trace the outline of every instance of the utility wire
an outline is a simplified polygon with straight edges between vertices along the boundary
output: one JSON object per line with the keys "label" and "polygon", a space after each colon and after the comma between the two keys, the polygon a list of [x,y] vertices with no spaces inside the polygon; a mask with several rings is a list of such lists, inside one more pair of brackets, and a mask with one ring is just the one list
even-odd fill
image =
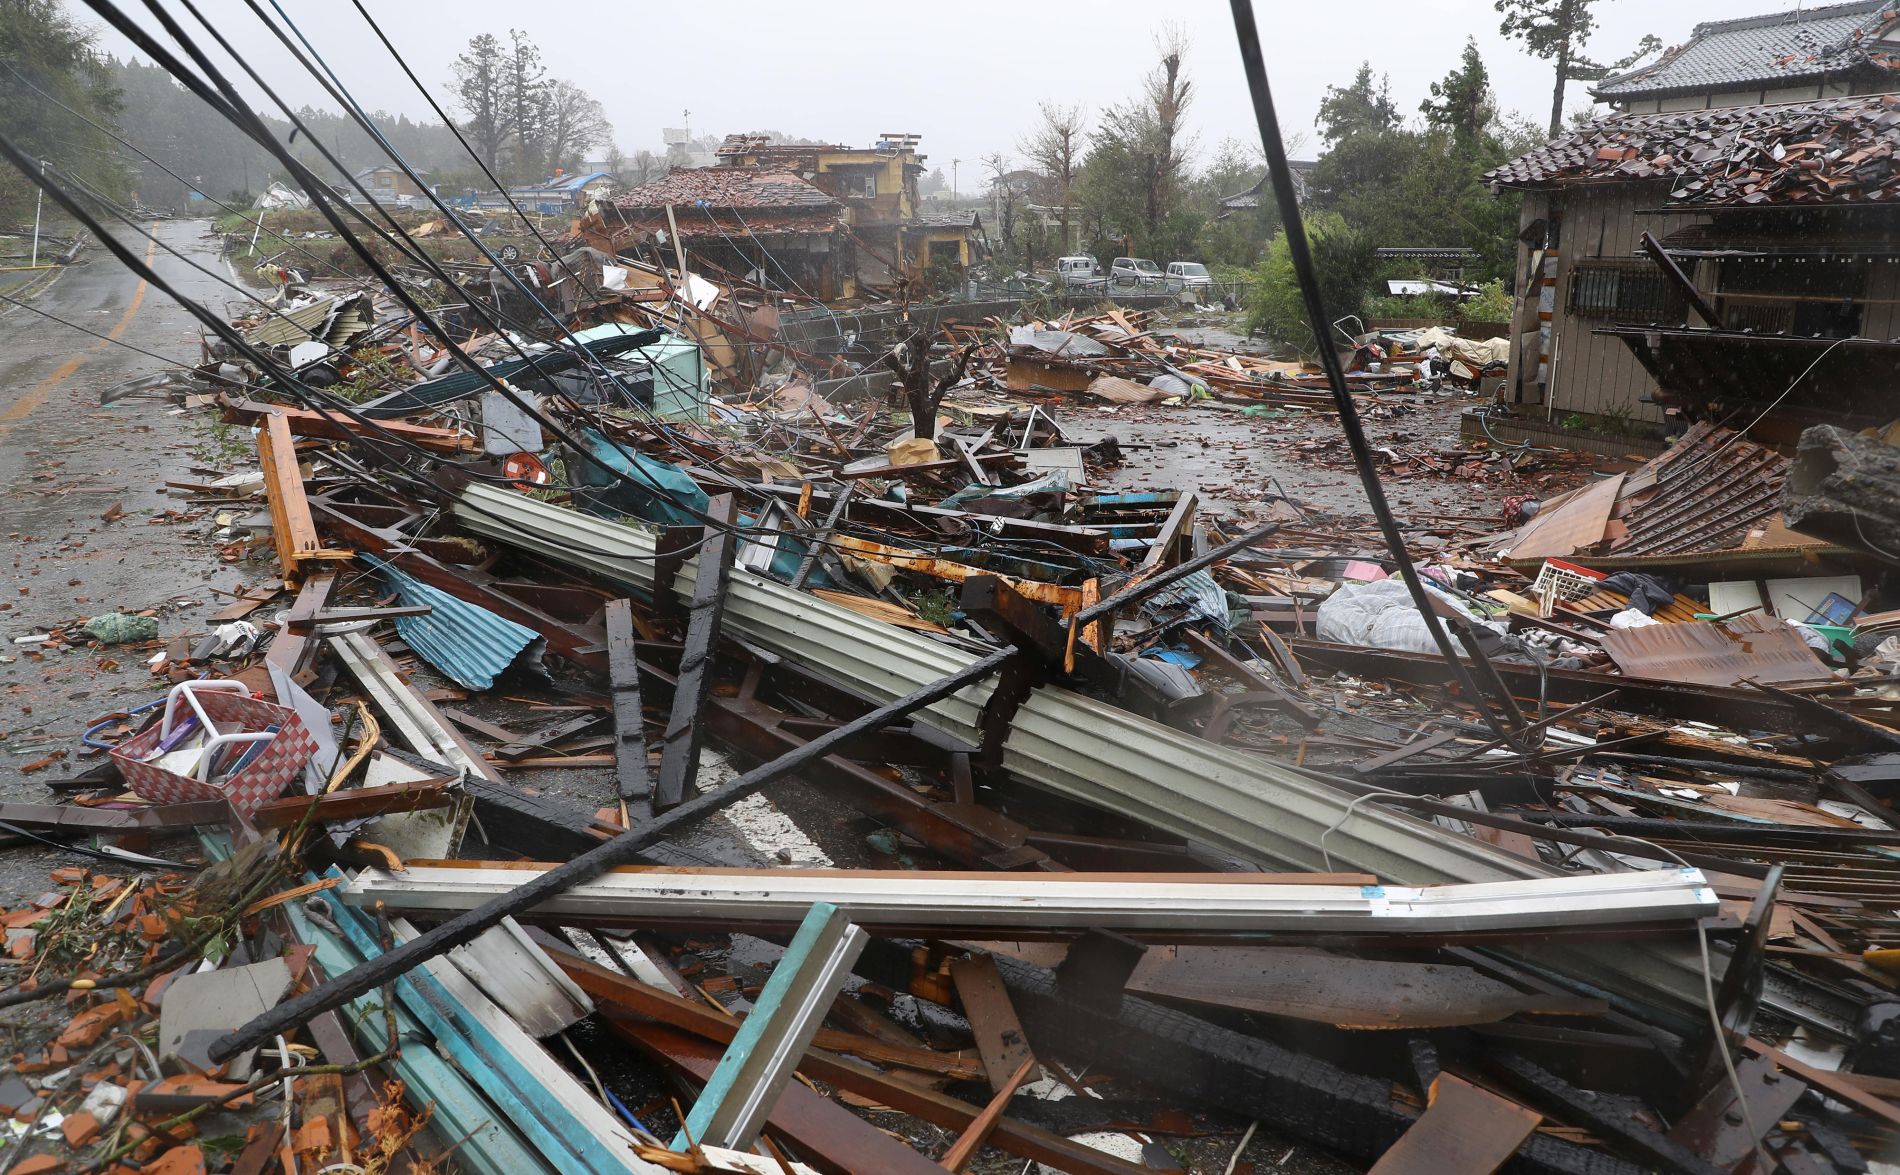
{"label": "utility wire", "polygon": [[[1238,43],[1290,255],[1340,423],[1373,514],[1415,606],[1440,653],[1448,663],[1463,690],[1498,737],[1514,747],[1519,743],[1515,731],[1500,717],[1453,646],[1433,606],[1432,599],[1406,547],[1404,537],[1385,497],[1357,408],[1347,387],[1339,358],[1326,333],[1330,323],[1303,225],[1302,214],[1278,125],[1251,0],[1230,0]],[[1484,655],[1473,645],[1472,656]]]}
{"label": "utility wire", "polygon": [[[195,185],[146,152],[103,125],[94,121],[81,112],[65,104],[35,84],[4,60],[0,60],[0,67],[6,68],[15,78],[49,102],[77,118],[159,169],[190,190],[196,190]],[[333,263],[288,238],[283,239],[294,250],[346,278],[351,276]],[[262,231],[263,227],[261,218],[252,218],[243,212],[212,197],[205,196],[208,201],[229,214],[235,215]]]}

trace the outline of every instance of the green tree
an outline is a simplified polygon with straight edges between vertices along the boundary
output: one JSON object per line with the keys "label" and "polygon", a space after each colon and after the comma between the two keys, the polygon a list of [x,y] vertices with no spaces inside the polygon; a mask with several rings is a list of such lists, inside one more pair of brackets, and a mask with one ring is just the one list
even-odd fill
{"label": "green tree", "polygon": [[506,138],[505,87],[504,77],[506,64],[501,44],[493,34],[484,33],[471,38],[464,52],[457,57],[451,67],[455,95],[467,120],[462,128],[482,163],[492,172],[498,167],[501,147]]}
{"label": "green tree", "polygon": [[1592,7],[1599,0],[1495,0],[1494,8],[1503,18],[1499,31],[1508,38],[1521,40],[1530,55],[1553,62],[1555,74],[1548,133],[1552,138],[1560,134],[1566,83],[1571,80],[1598,80],[1626,67],[1661,45],[1654,35],[1645,35],[1632,53],[1617,61],[1605,64],[1594,62],[1583,51],[1597,25]]}
{"label": "green tree", "polygon": [[[108,62],[95,51],[92,32],[70,18],[55,0],[0,0],[0,99],[0,129],[19,148],[106,195],[122,200],[127,195],[129,178],[119,149],[109,136],[87,124],[111,125],[120,109],[120,99]],[[0,214],[9,224],[30,218],[37,189],[29,178],[8,168],[0,168]]]}
{"label": "green tree", "polygon": [[530,182],[544,176],[548,165],[544,155],[550,88],[539,50],[525,33],[511,29],[509,44],[502,62],[501,93],[505,140],[512,144],[509,172],[515,182]]}
{"label": "green tree", "polygon": [[1154,252],[1164,221],[1176,210],[1195,147],[1184,118],[1195,93],[1185,70],[1186,39],[1178,30],[1164,30],[1157,39],[1160,60],[1144,79],[1140,96],[1103,111],[1082,164],[1079,186],[1089,220],[1103,227],[1114,242],[1110,251],[1133,248],[1145,255]]}
{"label": "green tree", "polygon": [[[1361,314],[1377,268],[1371,241],[1337,213],[1323,211],[1304,217],[1306,236],[1325,308],[1334,319]],[[1303,355],[1316,355],[1321,339],[1331,336],[1331,324],[1309,324],[1303,294],[1293,267],[1285,229],[1276,234],[1254,274],[1249,310],[1249,328],[1261,332]]]}
{"label": "green tree", "polygon": [[1421,104],[1421,111],[1428,127],[1449,132],[1459,147],[1467,148],[1476,143],[1496,117],[1496,107],[1487,71],[1481,57],[1474,37],[1469,37],[1462,54],[1460,66],[1439,82],[1430,85],[1431,98]]}
{"label": "green tree", "polygon": [[1390,96],[1389,78],[1375,78],[1369,62],[1362,62],[1352,84],[1344,88],[1328,87],[1322,99],[1316,120],[1323,139],[1329,146],[1358,135],[1383,133],[1395,130],[1400,126],[1401,118]]}

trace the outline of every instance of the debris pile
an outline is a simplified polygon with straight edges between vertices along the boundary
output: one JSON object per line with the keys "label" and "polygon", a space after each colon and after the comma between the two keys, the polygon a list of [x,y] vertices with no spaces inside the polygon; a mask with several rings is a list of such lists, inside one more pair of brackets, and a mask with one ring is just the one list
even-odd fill
{"label": "debris pile", "polygon": [[[1703,425],[1651,462],[1512,509],[1414,519],[1403,564],[1364,518],[1280,490],[1223,513],[1192,489],[1132,493],[1118,480],[1140,450],[1072,435],[1080,412],[1331,408],[1323,383],[1304,367],[1207,347],[1123,307],[983,324],[893,319],[819,355],[736,284],[573,251],[561,262],[603,278],[561,293],[564,329],[540,341],[475,327],[506,304],[422,317],[381,295],[300,285],[208,344],[196,379],[124,392],[218,412],[248,445],[172,484],[214,552],[251,576],[204,634],[128,612],[79,617],[35,639],[150,657],[146,707],[102,716],[37,803],[0,803],[0,832],[83,854],[38,901],[7,913],[3,1005],[65,1021],[14,1060],[4,1161],[17,1172],[125,1162],[255,1170],[285,1152],[302,1168],[643,1171],[830,1171],[1023,1170],[1267,1170],[1255,1137],[1364,1170],[1856,1171],[1897,1143],[1900,785],[1900,601],[1876,552],[1790,529],[1781,495],[1804,484],[1777,452]],[[1355,338],[1354,396],[1429,411],[1439,381],[1477,387],[1499,350],[1426,332]],[[1534,490],[1526,454],[1420,440],[1388,472]],[[1285,452],[1316,469],[1343,460],[1309,437]],[[1431,620],[1399,574],[1422,574]]]}

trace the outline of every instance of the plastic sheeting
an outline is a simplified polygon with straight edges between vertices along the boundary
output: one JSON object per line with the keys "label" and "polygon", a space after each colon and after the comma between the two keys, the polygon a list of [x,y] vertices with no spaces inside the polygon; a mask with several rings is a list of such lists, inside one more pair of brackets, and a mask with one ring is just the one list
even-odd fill
{"label": "plastic sheeting", "polygon": [[[1397,651],[1437,654],[1438,650],[1402,579],[1394,578],[1368,583],[1349,583],[1335,590],[1318,608],[1316,634],[1320,640]],[[1499,631],[1454,597],[1436,589],[1428,581],[1426,590],[1475,621]]]}

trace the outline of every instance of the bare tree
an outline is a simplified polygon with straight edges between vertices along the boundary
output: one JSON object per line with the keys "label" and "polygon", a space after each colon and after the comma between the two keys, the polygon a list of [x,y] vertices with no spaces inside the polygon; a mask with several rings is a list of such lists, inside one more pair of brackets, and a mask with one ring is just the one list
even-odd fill
{"label": "bare tree", "polygon": [[539,119],[541,157],[549,167],[566,166],[573,158],[583,155],[595,145],[611,138],[612,128],[600,103],[573,83],[565,80],[555,80],[547,84],[542,97]]}
{"label": "bare tree", "polygon": [[1019,145],[1025,156],[1052,181],[1060,201],[1061,249],[1071,248],[1070,226],[1073,189],[1080,163],[1086,126],[1086,114],[1080,104],[1065,107],[1046,101],[1040,105],[1042,122],[1033,134]]}
{"label": "bare tree", "polygon": [[1192,83],[1184,75],[1183,68],[1188,42],[1184,29],[1176,23],[1162,27],[1155,37],[1161,56],[1160,61],[1144,82],[1144,93],[1154,121],[1154,163],[1148,187],[1146,213],[1151,232],[1157,228],[1171,203],[1175,188],[1185,173],[1194,142],[1184,129],[1184,118],[1193,96]]}
{"label": "bare tree", "polygon": [[499,42],[493,35],[484,33],[471,39],[465,51],[455,59],[452,67],[456,97],[468,121],[463,127],[482,162],[491,170],[496,167],[501,146],[506,136],[504,106],[504,52]]}
{"label": "bare tree", "polygon": [[666,161],[649,150],[641,149],[627,163],[622,178],[629,187],[638,187],[663,177],[668,170]]}

